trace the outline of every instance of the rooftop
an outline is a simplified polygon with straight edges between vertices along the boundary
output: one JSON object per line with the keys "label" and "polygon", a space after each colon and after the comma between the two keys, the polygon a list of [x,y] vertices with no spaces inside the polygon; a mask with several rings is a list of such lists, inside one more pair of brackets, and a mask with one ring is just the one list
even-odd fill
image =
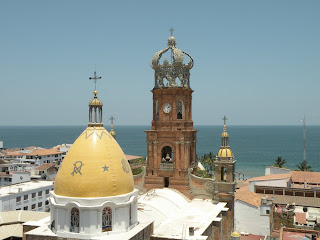
{"label": "rooftop", "polygon": [[15,184],[5,186],[1,186],[0,189],[0,197],[6,196],[12,194],[18,193],[21,192],[21,188],[23,193],[24,192],[40,188],[49,186],[53,186],[53,182],[51,181],[29,181],[27,182],[26,182]]}

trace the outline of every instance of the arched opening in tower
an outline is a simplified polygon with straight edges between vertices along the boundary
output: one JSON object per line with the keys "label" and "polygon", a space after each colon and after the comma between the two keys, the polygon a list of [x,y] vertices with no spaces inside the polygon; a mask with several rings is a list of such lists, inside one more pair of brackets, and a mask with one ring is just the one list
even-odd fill
{"label": "arched opening in tower", "polygon": [[169,163],[173,162],[173,155],[172,148],[168,146],[166,146],[162,149],[161,154],[161,162],[171,162]]}
{"label": "arched opening in tower", "polygon": [[227,168],[223,167],[221,169],[221,182],[226,182],[226,169]]}
{"label": "arched opening in tower", "polygon": [[183,103],[180,99],[178,102],[177,100],[177,119],[183,119]]}

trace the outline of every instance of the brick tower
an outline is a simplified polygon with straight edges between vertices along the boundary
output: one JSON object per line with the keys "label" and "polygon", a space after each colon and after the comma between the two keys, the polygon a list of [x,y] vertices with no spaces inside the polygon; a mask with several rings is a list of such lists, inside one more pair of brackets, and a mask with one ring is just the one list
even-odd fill
{"label": "brick tower", "polygon": [[217,203],[218,202],[227,202],[227,208],[229,208],[222,220],[223,235],[222,239],[226,239],[227,240],[231,239],[231,234],[233,230],[234,222],[234,195],[236,183],[235,180],[235,165],[236,161],[234,157],[233,153],[229,145],[229,136],[226,130],[226,122],[227,118],[224,116],[224,127],[223,132],[221,135],[221,146],[214,162],[215,166],[215,175],[214,192],[213,201]]}
{"label": "brick tower", "polygon": [[[188,173],[189,169],[195,166],[196,160],[196,130],[193,129],[192,112],[192,94],[193,90],[190,87],[190,70],[193,66],[193,60],[190,55],[176,48],[176,39],[171,35],[168,40],[168,46],[163,50],[158,51],[154,56],[152,60],[152,67],[155,71],[155,84],[152,91],[153,95],[153,117],[151,130],[144,131],[147,133],[147,171],[145,181],[145,187],[147,190],[166,187],[175,188],[187,196],[190,196],[189,188]],[[160,59],[164,53],[171,54],[171,62],[166,57],[160,64]],[[186,54],[189,58],[188,64],[183,63]]]}

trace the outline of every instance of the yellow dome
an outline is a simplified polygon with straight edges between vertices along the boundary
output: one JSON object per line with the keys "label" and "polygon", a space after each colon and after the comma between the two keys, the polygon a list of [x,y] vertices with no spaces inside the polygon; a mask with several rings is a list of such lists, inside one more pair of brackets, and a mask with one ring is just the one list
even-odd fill
{"label": "yellow dome", "polygon": [[235,231],[236,232],[233,232],[231,236],[234,237],[240,237],[240,233]]}
{"label": "yellow dome", "polygon": [[223,132],[221,135],[221,137],[228,137],[228,133],[227,132]]}
{"label": "yellow dome", "polygon": [[218,153],[217,156],[220,157],[233,157],[233,151],[232,153],[231,149],[227,148],[221,148]]}
{"label": "yellow dome", "polygon": [[71,147],[62,163],[55,180],[54,193],[58,195],[70,197],[80,197],[85,198],[114,196],[132,192],[134,188],[133,177],[130,166],[121,148],[112,136],[108,133],[104,127],[88,127],[78,138]]}
{"label": "yellow dome", "polygon": [[103,106],[103,105],[101,101],[102,100],[100,100],[96,97],[95,97],[89,102],[89,106]]}

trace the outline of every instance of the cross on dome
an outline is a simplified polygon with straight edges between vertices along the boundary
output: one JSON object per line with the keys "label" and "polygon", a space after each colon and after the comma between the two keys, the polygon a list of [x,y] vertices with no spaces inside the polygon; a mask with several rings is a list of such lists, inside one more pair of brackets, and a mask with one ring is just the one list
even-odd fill
{"label": "cross on dome", "polygon": [[116,119],[112,116],[109,118],[111,121],[111,125],[113,125],[113,121]]}
{"label": "cross on dome", "polygon": [[171,36],[173,36],[174,29],[172,27],[168,30],[171,32]]}
{"label": "cross on dome", "polygon": [[224,120],[224,125],[226,125],[226,123],[227,117],[225,116],[221,119]]}
{"label": "cross on dome", "polygon": [[97,77],[96,72],[95,70],[94,73],[94,77],[89,77],[89,79],[94,81],[95,87],[95,92],[96,90],[96,82],[97,80],[103,78],[101,77]]}

